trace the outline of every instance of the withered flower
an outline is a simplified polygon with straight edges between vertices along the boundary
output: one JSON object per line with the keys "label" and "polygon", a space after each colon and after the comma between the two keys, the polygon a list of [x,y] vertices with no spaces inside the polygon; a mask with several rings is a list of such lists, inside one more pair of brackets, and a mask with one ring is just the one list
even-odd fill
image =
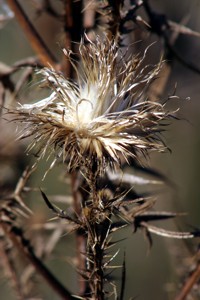
{"label": "withered flower", "polygon": [[169,113],[165,111],[164,106],[156,102],[152,102],[145,98],[146,90],[158,74],[162,63],[152,67],[148,66],[142,67],[146,53],[140,58],[131,56],[126,60],[114,41],[104,40],[103,43],[98,37],[95,42],[89,42],[88,46],[81,41],[79,50],[82,64],[78,68],[68,52],[63,50],[70,61],[77,74],[77,81],[73,82],[64,78],[62,75],[51,69],[45,68],[39,71],[42,75],[46,84],[51,90],[50,96],[33,104],[20,105],[14,112],[17,120],[25,125],[20,138],[32,136],[33,138],[29,147],[29,152],[33,147],[38,146],[39,151],[38,155],[39,159],[54,154],[54,158],[50,168],[52,168],[56,161],[61,157],[67,162],[68,170],[83,166],[89,168],[95,167],[98,172],[103,173],[107,166],[115,167],[120,166],[121,158],[126,160],[130,157],[137,159],[140,152],[145,153],[150,149],[161,151],[165,149],[160,134],[162,122],[169,117]]}

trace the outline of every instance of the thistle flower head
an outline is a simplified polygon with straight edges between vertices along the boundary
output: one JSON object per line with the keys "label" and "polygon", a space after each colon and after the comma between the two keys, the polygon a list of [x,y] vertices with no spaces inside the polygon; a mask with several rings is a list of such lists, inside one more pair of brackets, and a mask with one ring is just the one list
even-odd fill
{"label": "thistle flower head", "polygon": [[30,136],[34,137],[28,149],[39,146],[39,158],[43,158],[46,154],[54,156],[50,169],[61,156],[67,163],[69,170],[83,166],[90,168],[95,165],[98,172],[103,172],[107,166],[119,166],[122,156],[127,160],[131,157],[137,159],[140,152],[144,153],[150,149],[161,151],[165,148],[159,135],[161,124],[169,115],[161,104],[145,100],[145,93],[148,87],[160,71],[160,64],[150,68],[149,66],[141,67],[146,53],[142,58],[129,57],[127,61],[118,48],[115,42],[106,39],[102,43],[98,37],[95,43],[90,42],[87,46],[80,42],[80,51],[81,65],[79,69],[70,56],[70,52],[64,51],[77,73],[77,81],[73,82],[64,78],[54,70],[45,68],[39,71],[42,75],[46,84],[51,90],[50,96],[33,104],[20,105],[14,113],[17,121],[26,124],[20,138]]}

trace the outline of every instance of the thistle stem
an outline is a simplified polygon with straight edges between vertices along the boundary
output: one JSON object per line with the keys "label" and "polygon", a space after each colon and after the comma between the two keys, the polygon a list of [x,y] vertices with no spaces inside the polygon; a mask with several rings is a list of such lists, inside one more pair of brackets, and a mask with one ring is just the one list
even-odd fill
{"label": "thistle stem", "polygon": [[[77,171],[74,171],[71,176],[71,181],[73,200],[74,210],[77,216],[81,217],[82,211],[81,206],[82,196],[79,190],[80,182]],[[80,270],[85,270],[86,260],[84,254],[82,254],[86,252],[86,239],[84,235],[82,230],[77,230],[76,233],[76,244],[77,256],[78,266]],[[80,295],[84,295],[85,292],[87,288],[86,285],[86,281],[84,281],[81,275],[78,277],[79,285],[79,291]]]}
{"label": "thistle stem", "polygon": [[103,259],[104,251],[102,251],[101,246],[99,242],[97,242],[95,246],[93,252],[94,258],[94,285],[95,283],[94,289],[95,287],[94,295],[94,299],[101,300],[105,299],[104,298],[104,280],[103,263]]}
{"label": "thistle stem", "polygon": [[92,295],[91,299],[98,300],[103,300],[104,298],[104,275],[103,264],[104,250],[99,239],[102,236],[99,236],[99,229],[98,227],[102,225],[100,224],[91,224],[88,236],[88,246],[87,255],[89,259],[88,262],[88,266],[89,280],[90,292]]}

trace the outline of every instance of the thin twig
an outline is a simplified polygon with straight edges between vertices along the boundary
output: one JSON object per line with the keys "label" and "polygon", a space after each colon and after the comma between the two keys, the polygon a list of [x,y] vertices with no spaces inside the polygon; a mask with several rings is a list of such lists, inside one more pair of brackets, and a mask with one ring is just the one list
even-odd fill
{"label": "thin twig", "polygon": [[187,280],[184,285],[178,296],[174,299],[176,300],[182,300],[186,299],[186,298],[193,287],[197,282],[200,278],[200,263],[199,263],[196,268],[191,275]]}
{"label": "thin twig", "polygon": [[191,62],[188,61],[180,55],[174,46],[174,39],[175,38],[171,39],[170,32],[177,32],[179,29],[179,33],[186,34],[194,35],[199,37],[200,33],[193,31],[190,29],[179,24],[173,22],[169,20],[165,14],[161,14],[154,11],[151,7],[148,0],[144,0],[143,3],[144,8],[149,18],[150,26],[150,31],[157,34],[158,36],[163,38],[165,42],[165,46],[169,53],[170,54],[182,64],[186,67],[190,69],[198,74],[200,74],[200,68]]}
{"label": "thin twig", "polygon": [[[64,19],[65,41],[65,48],[71,50],[74,54],[76,51],[76,43],[79,43],[83,34],[84,30],[83,29],[83,18],[82,13],[83,5],[83,1],[64,0],[64,7],[65,15]],[[69,61],[69,59],[66,59],[66,55],[62,64],[62,71],[65,75],[67,77],[71,78],[74,76],[73,71],[73,69]]]}
{"label": "thin twig", "polygon": [[1,226],[7,237],[9,237],[21,254],[29,260],[36,269],[40,275],[44,276],[43,277],[57,294],[63,299],[67,300],[71,300],[76,299],[76,298],[72,296],[70,292],[62,285],[46,267],[41,261],[34,253],[32,248],[28,240],[24,238],[22,230],[16,227],[13,227],[9,222],[5,222],[4,220],[4,216],[2,216],[0,222]]}
{"label": "thin twig", "polygon": [[14,263],[12,259],[7,252],[8,252],[6,249],[5,241],[1,241],[0,244],[0,251],[1,261],[5,270],[6,274],[6,278],[7,276],[9,278],[9,282],[12,286],[16,292],[16,298],[19,300],[23,300],[24,298],[19,279],[17,275],[17,273],[15,269]]}
{"label": "thin twig", "polygon": [[[69,1],[65,1],[65,9],[64,7],[65,13],[65,20],[64,18],[65,24],[65,48],[68,49],[72,49],[71,36],[71,31],[73,27],[72,9],[72,5],[71,0]],[[66,55],[62,63],[62,70],[64,73],[66,77],[71,77],[72,73],[72,70],[71,65],[69,59],[66,59]]]}
{"label": "thin twig", "polygon": [[121,21],[121,8],[123,5],[124,0],[118,0],[112,1],[114,0],[109,0],[108,2],[111,9],[111,14],[109,23],[110,39],[112,39],[114,37],[119,38],[119,33],[120,35],[119,29]]}
{"label": "thin twig", "polygon": [[53,54],[50,51],[39,34],[36,30],[24,11],[20,4],[19,4],[17,0],[7,0],[8,4],[15,14],[15,16],[26,35],[33,49],[35,50],[43,65],[48,66],[49,64],[55,68],[56,68],[57,60]]}

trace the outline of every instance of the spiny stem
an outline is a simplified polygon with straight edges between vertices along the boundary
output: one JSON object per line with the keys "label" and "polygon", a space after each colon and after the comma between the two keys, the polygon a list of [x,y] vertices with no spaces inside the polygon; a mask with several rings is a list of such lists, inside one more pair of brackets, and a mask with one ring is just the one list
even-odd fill
{"label": "spiny stem", "polygon": [[[98,234],[99,236],[98,230],[99,232],[98,225],[100,224],[92,224],[91,229],[91,230],[88,236],[88,248],[87,253],[90,258],[89,269],[90,274],[90,278],[89,283],[90,281],[90,287],[92,295],[92,299],[99,300],[103,300],[104,298],[104,274],[103,265],[104,249],[102,249],[100,240],[99,239]],[[90,234],[91,233],[93,234],[91,236]]]}
{"label": "spiny stem", "polygon": [[95,285],[94,298],[98,300],[103,300],[104,298],[104,277],[103,264],[103,260],[104,252],[100,245],[99,241],[98,241],[95,246],[93,251],[94,257],[94,279]]}
{"label": "spiny stem", "polygon": [[88,167],[89,178],[89,182],[88,182],[91,194],[91,202],[89,202],[88,207],[87,221],[88,227],[88,242],[87,240],[88,248],[87,253],[90,260],[89,266],[90,278],[90,287],[92,295],[92,299],[99,300],[104,300],[104,271],[103,266],[104,252],[104,248],[102,244],[104,240],[103,228],[104,226],[105,220],[101,220],[101,216],[100,216],[102,208],[101,205],[101,200],[98,194],[99,187],[98,186],[98,168],[97,163],[98,162],[94,161],[90,170]]}
{"label": "spiny stem", "polygon": [[[77,171],[74,171],[71,175],[71,181],[73,200],[74,210],[77,216],[81,217],[82,212],[81,207],[82,196],[79,190],[80,180],[79,176]],[[84,235],[82,230],[78,229],[76,232],[76,248],[77,252],[78,268],[81,270],[85,270],[85,265],[86,265],[84,253],[86,252],[86,240],[85,235]],[[86,281],[84,280],[83,279],[81,275],[78,277],[79,285],[79,291],[80,295],[84,295],[85,292],[87,288],[86,285]]]}

